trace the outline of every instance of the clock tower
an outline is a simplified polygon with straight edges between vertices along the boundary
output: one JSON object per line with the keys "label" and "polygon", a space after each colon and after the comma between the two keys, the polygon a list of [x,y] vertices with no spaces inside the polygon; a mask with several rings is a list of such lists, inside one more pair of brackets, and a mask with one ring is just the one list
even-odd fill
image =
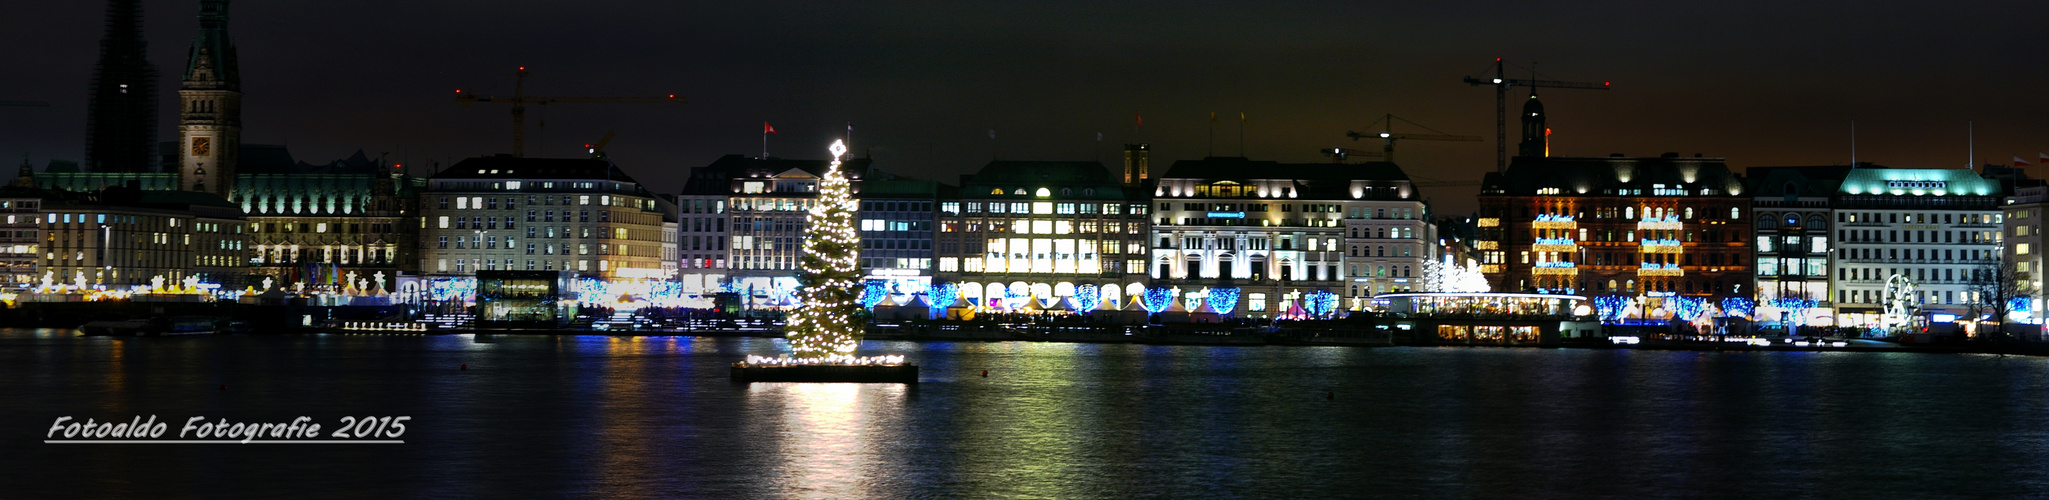
{"label": "clock tower", "polygon": [[183,190],[210,192],[229,199],[235,178],[241,130],[240,110],[241,96],[236,50],[228,34],[228,0],[200,0],[200,29],[193,42],[179,92],[180,100],[179,188]]}

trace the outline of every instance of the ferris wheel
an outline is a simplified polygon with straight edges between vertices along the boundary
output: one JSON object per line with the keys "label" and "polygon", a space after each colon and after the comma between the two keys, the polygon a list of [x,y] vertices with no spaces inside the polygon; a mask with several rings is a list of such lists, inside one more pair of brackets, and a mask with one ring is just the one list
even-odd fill
{"label": "ferris wheel", "polygon": [[1894,274],[1887,279],[1883,295],[1885,310],[1884,324],[1888,327],[1896,327],[1906,325],[1908,321],[1908,314],[1916,283],[1902,274]]}

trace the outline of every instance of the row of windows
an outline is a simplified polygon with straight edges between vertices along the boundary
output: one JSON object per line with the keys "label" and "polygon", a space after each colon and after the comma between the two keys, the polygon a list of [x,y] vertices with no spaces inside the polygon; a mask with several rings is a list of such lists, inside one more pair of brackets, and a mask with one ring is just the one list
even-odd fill
{"label": "row of windows", "polygon": [[[983,258],[969,258],[964,260],[954,257],[938,258],[938,267],[940,272],[967,272],[971,273],[992,272],[1005,272],[999,267],[989,268]],[[1114,273],[1121,268],[1125,274],[1140,274],[1145,272],[1145,261],[1139,260],[1124,261],[1114,260],[1108,260],[1096,263],[1095,267],[1082,266],[1075,269],[1074,273],[1092,274],[1103,273]],[[1029,270],[1019,270],[1020,273],[1033,272]]]}
{"label": "row of windows", "polygon": [[[1070,233],[1091,234],[1101,233],[1114,234],[1126,232],[1126,224],[1119,222],[1073,221],[1035,221],[1013,220],[1006,224],[1000,221],[984,222],[980,220],[964,222],[949,220],[940,222],[940,233],[965,232],[981,232],[985,230],[1004,233],[1006,228],[1013,232],[1023,234],[1066,234]],[[1129,226],[1129,234],[1137,235],[1142,234],[1143,225],[1134,223]],[[1041,228],[1049,232],[1041,233]]]}
{"label": "row of windows", "polygon": [[[330,229],[330,223],[305,223],[251,223],[250,227],[253,233],[328,233]],[[334,223],[333,228],[337,233],[346,234],[360,234],[363,225],[358,223]],[[395,227],[394,223],[369,223],[371,233],[385,233],[392,232]],[[203,228],[209,224],[201,223],[199,227]],[[203,230],[198,232],[211,232]]]}
{"label": "row of windows", "polygon": [[862,201],[860,205],[860,211],[890,211],[913,212],[930,212],[933,206],[932,202],[885,201]]}
{"label": "row of windows", "polygon": [[[1182,249],[1205,249],[1234,250],[1236,244],[1234,238],[1208,238],[1196,236],[1184,236]],[[1338,238],[1325,238],[1309,237],[1301,250],[1312,251],[1336,251],[1340,242]],[[1268,250],[1268,240],[1264,237],[1251,237],[1246,240],[1246,250]],[[1296,240],[1292,237],[1280,237],[1278,241],[1278,250],[1296,250],[1294,244]],[[1174,248],[1169,237],[1162,236],[1159,240],[1159,248],[1165,249]]]}
{"label": "row of windows", "polygon": [[1415,239],[1414,228],[1361,227],[1354,226],[1348,229],[1348,236],[1356,238],[1395,239]]}
{"label": "row of windows", "polygon": [[933,224],[929,221],[893,221],[878,219],[862,219],[860,223],[860,231],[875,232],[930,231]]}
{"label": "row of windows", "polygon": [[1838,212],[1838,223],[1865,223],[1869,224],[1884,223],[1933,224],[1939,220],[1941,224],[1986,224],[2001,223],[2003,220],[1999,214],[1911,213],[1847,212]]}
{"label": "row of windows", "polygon": [[[501,207],[501,199],[497,197],[459,196],[453,198],[455,210],[495,210]],[[590,195],[560,195],[559,205],[591,205],[594,197]],[[531,195],[526,197],[526,202],[529,206],[536,205],[555,205],[558,198],[554,196]],[[517,197],[503,197],[502,204],[504,209],[513,210],[518,206]],[[614,197],[607,195],[596,195],[598,205],[613,206]],[[442,196],[438,201],[438,209],[451,209],[451,197]],[[618,201],[628,201],[622,197]]]}
{"label": "row of windows", "polygon": [[[454,259],[454,273],[466,273],[471,271],[473,267],[477,270],[500,270],[500,259]],[[530,259],[525,261],[525,270],[556,270],[558,261],[561,270],[570,270],[571,260],[534,260]],[[591,260],[576,260],[576,271],[585,272],[591,271]],[[449,259],[438,259],[437,270],[441,272],[448,272],[450,268]],[[503,259],[503,270],[515,270],[516,263],[515,259]],[[598,260],[598,271],[609,271],[609,260]]]}
{"label": "row of windows", "polygon": [[[1872,248],[1844,248],[1839,251],[1843,259],[1852,260],[1878,260],[1882,259],[1932,261],[1967,261],[1993,259],[1992,250],[1974,249],[1924,249]],[[2026,254],[2022,250],[2019,254]]]}
{"label": "row of windows", "polygon": [[1839,238],[1846,243],[1996,243],[2000,241],[2000,231],[1936,231],[1914,230],[1903,231],[1897,230],[1839,230]]}
{"label": "row of windows", "polygon": [[[1743,261],[1737,255],[1717,252],[1676,254],[1642,254],[1635,252],[1586,252],[1582,257],[1565,252],[1520,252],[1520,261],[1524,264],[1530,264],[1534,253],[1538,262],[1577,262],[1589,265],[1602,266],[1637,266],[1647,264],[1659,265],[1700,266],[1734,266]],[[1483,263],[1498,263],[1501,258],[1506,257],[1500,252],[1487,252],[1482,255]],[[1574,257],[1580,257],[1580,261],[1573,261]]]}
{"label": "row of windows", "polygon": [[[1920,283],[1945,283],[1988,282],[1990,278],[1984,269],[1931,268],[1895,268],[1850,267],[1838,269],[1837,280],[1876,281],[1888,280],[1892,275],[1901,274]],[[1814,273],[1816,268],[1811,262],[1808,268],[1810,276],[1826,276],[1826,272]]]}
{"label": "row of windows", "polygon": [[[1917,303],[1929,303],[1953,305],[1980,303],[1976,298],[1980,296],[1976,291],[1960,291],[1948,290],[1942,291],[1916,290],[1913,301]],[[1838,302],[1847,303],[1860,303],[1875,304],[1883,301],[1883,290],[1838,290]]]}
{"label": "row of windows", "polygon": [[[1677,217],[1683,220],[1695,220],[1696,210],[1691,207],[1680,207],[1627,206],[1623,207],[1603,207],[1594,209],[1590,216],[1595,219],[1619,219],[1638,220],[1639,209],[1645,219]],[[1553,203],[1540,212],[1551,214],[1566,214],[1565,205],[1561,203]],[[1736,220],[1741,218],[1741,207],[1730,207],[1728,220]],[[1521,212],[1524,218],[1532,217],[1531,210],[1525,207]],[[1502,210],[1488,210],[1493,217],[1501,215]],[[1702,219],[1711,218],[1710,211],[1703,210]],[[1579,217],[1589,216],[1584,212],[1580,212]]]}
{"label": "row of windows", "polygon": [[[526,217],[526,222],[555,222],[556,212],[552,210],[543,211],[527,210]],[[577,212],[578,222],[590,222],[591,212],[586,210]],[[598,217],[600,222],[610,222],[609,210],[599,210]],[[571,213],[565,210],[561,212],[562,222],[570,222]]]}
{"label": "row of windows", "polygon": [[[1085,214],[1118,215],[1126,213],[1128,208],[1123,204],[1105,203],[1043,202],[986,202],[964,202],[941,202],[941,212],[949,214],[971,213],[983,213],[986,206],[986,213],[1035,214],[1045,215],[1058,214],[1064,215]],[[1131,215],[1143,215],[1145,211],[1145,204],[1130,204],[1127,212]]]}

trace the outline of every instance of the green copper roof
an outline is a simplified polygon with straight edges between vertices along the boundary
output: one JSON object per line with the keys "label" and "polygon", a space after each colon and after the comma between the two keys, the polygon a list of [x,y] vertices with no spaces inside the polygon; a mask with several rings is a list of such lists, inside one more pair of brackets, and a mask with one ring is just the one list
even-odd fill
{"label": "green copper roof", "polygon": [[1974,171],[1962,169],[1922,169],[1860,168],[1851,171],[1842,183],[1839,194],[1856,195],[1937,196],[1996,196],[2002,194],[2002,188],[1997,181],[1981,177]]}

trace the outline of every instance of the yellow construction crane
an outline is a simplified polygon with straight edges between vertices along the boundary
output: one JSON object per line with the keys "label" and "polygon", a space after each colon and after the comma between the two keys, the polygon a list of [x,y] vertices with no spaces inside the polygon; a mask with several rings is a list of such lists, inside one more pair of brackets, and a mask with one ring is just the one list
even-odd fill
{"label": "yellow construction crane", "polygon": [[686,99],[670,94],[665,97],[598,97],[576,96],[529,96],[524,94],[524,79],[528,74],[527,69],[523,65],[517,70],[514,94],[510,97],[478,96],[466,93],[459,88],[456,92],[456,100],[467,104],[471,102],[486,103],[511,103],[514,129],[513,156],[524,156],[524,120],[525,108],[527,104],[542,105],[553,103],[673,103],[678,104],[687,103]]}
{"label": "yellow construction crane", "polygon": [[[1378,133],[1363,133],[1355,131],[1348,131],[1346,135],[1356,141],[1361,138],[1376,137],[1384,140],[1384,151],[1381,161],[1394,162],[1394,146],[1396,141],[1408,139],[1450,141],[1476,142],[1483,141],[1483,137],[1468,135],[1456,135],[1444,134],[1428,127],[1387,113],[1382,120],[1368,125],[1368,130],[1375,124],[1383,125],[1383,131]],[[1438,133],[1434,134],[1396,133],[1392,132],[1392,124],[1396,119]]]}

